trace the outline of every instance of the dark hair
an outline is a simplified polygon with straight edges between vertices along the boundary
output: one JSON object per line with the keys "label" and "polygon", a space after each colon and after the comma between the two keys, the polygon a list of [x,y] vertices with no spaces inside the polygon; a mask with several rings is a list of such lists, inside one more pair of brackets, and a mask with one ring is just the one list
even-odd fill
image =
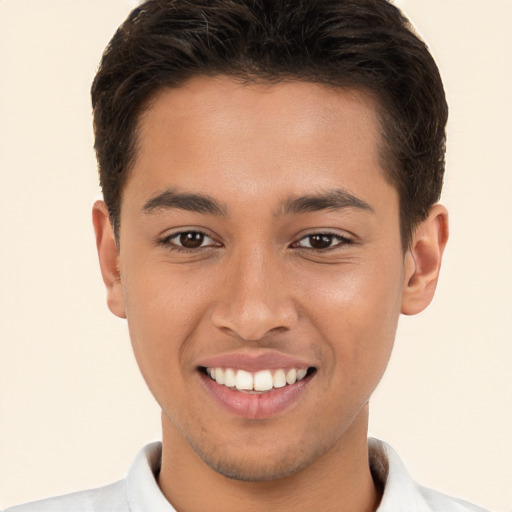
{"label": "dark hair", "polygon": [[226,75],[246,81],[261,80],[273,83],[285,80],[312,82],[367,91],[377,99],[382,127],[382,159],[386,175],[399,193],[401,232],[404,249],[408,246],[415,226],[426,217],[431,206],[439,199],[443,182],[447,108],[442,82],[436,65],[426,46],[415,34],[408,21],[398,9],[386,0],[148,0],[135,9],[117,31],[104,52],[91,92],[94,113],[95,143],[102,189],[115,231],[118,237],[122,190],[135,157],[138,119],[151,98],[163,87],[178,87],[196,75]]}

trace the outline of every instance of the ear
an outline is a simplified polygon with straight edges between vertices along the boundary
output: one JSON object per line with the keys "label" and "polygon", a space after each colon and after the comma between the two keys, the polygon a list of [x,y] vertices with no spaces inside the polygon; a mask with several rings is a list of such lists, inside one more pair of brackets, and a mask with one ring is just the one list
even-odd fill
{"label": "ear", "polygon": [[119,254],[107,207],[103,201],[96,201],[93,206],[92,216],[96,239],[97,248],[102,277],[106,287],[107,293],[107,303],[109,308],[112,313],[121,318],[126,318],[126,314],[119,268]]}
{"label": "ear", "polygon": [[444,249],[448,239],[448,212],[444,206],[437,204],[432,207],[426,220],[419,224],[414,233],[412,243],[405,256],[405,263],[404,282],[401,313],[408,315],[417,314],[426,308],[432,300],[437,284]]}

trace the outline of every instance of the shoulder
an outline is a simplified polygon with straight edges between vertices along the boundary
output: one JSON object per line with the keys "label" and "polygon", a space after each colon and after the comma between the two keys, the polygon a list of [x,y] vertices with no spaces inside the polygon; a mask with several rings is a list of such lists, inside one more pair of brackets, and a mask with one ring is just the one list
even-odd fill
{"label": "shoulder", "polygon": [[423,497],[425,501],[433,511],[437,512],[438,511],[443,512],[447,511],[452,512],[489,512],[480,507],[460,499],[454,498],[428,488],[418,486],[418,490]]}
{"label": "shoulder", "polygon": [[4,512],[114,512],[129,512],[126,490],[125,481],[123,480],[106,486],[95,489],[77,492],[57,497],[46,499],[10,508]]}
{"label": "shoulder", "polygon": [[145,446],[137,455],[131,466],[125,479],[103,487],[78,492],[14,507],[4,512],[149,512],[175,512],[158,487],[157,478],[160,469],[161,451],[161,443],[157,442]]}
{"label": "shoulder", "polygon": [[417,512],[488,512],[482,508],[464,501],[418,485],[410,476],[398,455],[389,445],[379,440],[369,438],[369,458],[372,474],[375,480],[380,482],[384,491],[381,502],[377,512],[408,512],[413,510]]}

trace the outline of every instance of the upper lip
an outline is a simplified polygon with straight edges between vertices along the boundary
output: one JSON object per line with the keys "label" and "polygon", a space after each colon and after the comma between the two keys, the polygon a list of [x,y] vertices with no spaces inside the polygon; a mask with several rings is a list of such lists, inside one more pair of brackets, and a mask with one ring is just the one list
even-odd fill
{"label": "upper lip", "polygon": [[203,359],[198,363],[198,367],[225,368],[241,369],[250,372],[255,372],[267,369],[271,370],[296,368],[297,369],[306,369],[314,365],[304,359],[282,353],[275,351],[259,351],[255,352],[244,353],[238,352],[226,353],[213,356]]}

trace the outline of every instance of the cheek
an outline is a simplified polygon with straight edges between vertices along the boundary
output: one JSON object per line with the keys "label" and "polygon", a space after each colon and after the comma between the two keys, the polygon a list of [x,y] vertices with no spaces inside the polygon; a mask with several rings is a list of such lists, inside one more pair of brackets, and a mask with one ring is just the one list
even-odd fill
{"label": "cheek", "polygon": [[163,329],[170,336],[192,325],[194,317],[199,315],[203,306],[208,301],[208,282],[201,278],[201,273],[194,269],[183,267],[173,266],[166,262],[152,262],[138,266],[132,265],[130,271],[123,274],[123,287],[125,302],[129,317],[132,317],[132,324],[136,324],[142,328],[154,330]]}
{"label": "cheek", "polygon": [[305,288],[310,292],[304,295],[305,308],[309,311],[308,315],[328,347],[332,364],[328,365],[332,376],[337,375],[343,380],[345,385],[361,386],[365,382],[370,386],[376,385],[386,366],[391,353],[400,311],[402,286],[402,267],[400,258],[390,258],[387,262],[382,260],[367,260],[334,267],[323,275],[309,276]]}
{"label": "cheek", "polygon": [[150,388],[166,386],[173,376],[190,370],[186,364],[190,359],[188,352],[192,349],[187,341],[200,326],[209,302],[209,295],[206,287],[201,286],[201,277],[189,270],[175,269],[164,263],[153,263],[152,265],[138,266],[149,270],[126,273],[127,279],[123,279],[123,287],[130,337],[137,362]]}

